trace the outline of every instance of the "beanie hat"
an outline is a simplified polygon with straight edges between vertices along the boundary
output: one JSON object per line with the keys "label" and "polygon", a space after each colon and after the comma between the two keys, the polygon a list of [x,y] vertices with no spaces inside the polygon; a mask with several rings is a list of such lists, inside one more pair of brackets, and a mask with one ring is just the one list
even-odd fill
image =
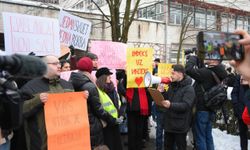
{"label": "beanie hat", "polygon": [[93,68],[93,64],[92,60],[88,57],[82,57],[77,63],[77,69],[79,69],[81,71],[86,71],[90,73],[92,72]]}
{"label": "beanie hat", "polygon": [[109,71],[110,70],[106,67],[104,67],[99,69],[98,69],[96,73],[96,78],[98,78],[103,75],[112,75],[113,73]]}
{"label": "beanie hat", "polygon": [[172,66],[172,67],[174,71],[183,73],[184,75],[185,73],[185,67],[184,69],[183,65],[177,64],[175,65]]}
{"label": "beanie hat", "polygon": [[98,56],[96,54],[89,52],[86,54],[86,57],[89,57],[91,60],[98,59]]}

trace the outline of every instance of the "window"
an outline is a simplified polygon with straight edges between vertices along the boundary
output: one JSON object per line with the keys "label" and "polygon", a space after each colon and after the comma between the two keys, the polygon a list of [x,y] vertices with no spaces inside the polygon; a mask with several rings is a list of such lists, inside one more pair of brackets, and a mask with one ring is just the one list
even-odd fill
{"label": "window", "polygon": [[[183,5],[183,17],[182,15],[183,19],[181,20],[187,19],[187,24],[189,24],[191,26],[195,25],[194,24],[194,7],[185,5]],[[186,18],[187,17],[189,18]]]}
{"label": "window", "polygon": [[139,8],[138,11],[138,18],[143,18],[156,20],[163,21],[164,19],[164,15],[163,2],[159,2],[161,3],[157,3],[143,8]]}
{"label": "window", "polygon": [[209,29],[216,29],[216,12],[212,10],[207,10],[207,17],[206,15],[207,19],[205,20],[207,20],[206,24],[206,28]]}
{"label": "window", "polygon": [[221,31],[226,32],[228,32],[228,14],[222,14],[221,17]]}
{"label": "window", "polygon": [[228,32],[234,32],[235,30],[235,25],[236,19],[234,15],[230,15],[230,17],[228,19]]}
{"label": "window", "polygon": [[195,27],[198,28],[205,28],[206,18],[206,13],[205,9],[198,8],[197,10],[196,8],[195,17]]}
{"label": "window", "polygon": [[250,17],[248,17],[248,24],[246,30],[247,28],[248,33],[250,33]]}
{"label": "window", "polygon": [[237,25],[237,29],[244,29],[244,17],[240,16],[237,16],[236,25]]}
{"label": "window", "polygon": [[180,25],[181,23],[181,15],[182,11],[181,8],[181,4],[176,4],[170,3],[170,14],[169,23],[171,24]]}

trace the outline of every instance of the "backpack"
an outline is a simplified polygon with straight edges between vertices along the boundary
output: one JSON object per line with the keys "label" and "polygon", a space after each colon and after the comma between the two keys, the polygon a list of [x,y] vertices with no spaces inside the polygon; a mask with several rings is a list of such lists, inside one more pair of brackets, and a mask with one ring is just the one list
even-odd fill
{"label": "backpack", "polygon": [[214,86],[207,91],[205,91],[203,86],[202,85],[202,89],[204,93],[204,102],[206,107],[210,110],[214,112],[216,112],[219,108],[220,110],[225,102],[226,102],[227,98],[227,87],[224,83],[220,81],[216,74],[212,71],[212,74],[217,83],[218,84]]}

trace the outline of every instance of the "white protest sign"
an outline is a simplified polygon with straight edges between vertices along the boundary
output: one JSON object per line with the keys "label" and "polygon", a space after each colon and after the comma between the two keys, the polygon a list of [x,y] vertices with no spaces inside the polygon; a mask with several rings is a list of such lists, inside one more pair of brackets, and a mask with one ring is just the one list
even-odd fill
{"label": "white protest sign", "polygon": [[76,16],[72,15],[71,14],[61,10],[60,13],[59,19],[60,27],[60,42],[68,46],[72,45],[76,48],[82,50],[86,50],[90,33],[91,29],[91,22],[89,21]]}
{"label": "white protest sign", "polygon": [[54,19],[34,16],[12,13],[3,12],[4,38],[5,36],[5,50],[7,54],[11,54],[15,53],[26,54],[33,52],[38,56],[42,56],[50,54],[53,55],[60,56],[59,30],[58,20]]}

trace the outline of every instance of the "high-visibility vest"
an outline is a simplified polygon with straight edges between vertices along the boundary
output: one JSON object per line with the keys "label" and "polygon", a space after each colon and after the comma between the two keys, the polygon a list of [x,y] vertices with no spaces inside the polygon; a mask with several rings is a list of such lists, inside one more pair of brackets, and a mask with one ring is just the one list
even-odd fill
{"label": "high-visibility vest", "polygon": [[97,87],[101,103],[105,111],[106,111],[114,117],[114,118],[118,118],[118,112],[115,106],[109,96],[104,92],[98,88]]}

